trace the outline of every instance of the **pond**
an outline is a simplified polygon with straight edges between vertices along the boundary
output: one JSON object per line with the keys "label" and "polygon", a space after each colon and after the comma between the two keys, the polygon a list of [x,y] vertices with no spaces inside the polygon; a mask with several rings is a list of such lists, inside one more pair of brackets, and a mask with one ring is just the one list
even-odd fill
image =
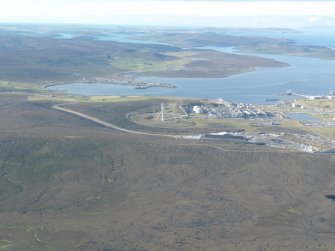
{"label": "pond", "polygon": [[302,122],[321,121],[320,120],[320,119],[316,117],[314,117],[310,114],[304,113],[286,113],[287,116],[291,119],[296,120]]}

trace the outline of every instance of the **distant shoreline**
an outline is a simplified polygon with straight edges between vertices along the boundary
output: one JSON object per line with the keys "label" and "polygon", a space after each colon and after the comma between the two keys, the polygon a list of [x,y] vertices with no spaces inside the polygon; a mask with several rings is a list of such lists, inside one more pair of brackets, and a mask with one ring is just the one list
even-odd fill
{"label": "distant shoreline", "polygon": [[132,87],[135,89],[146,89],[155,87],[164,88],[178,88],[174,85],[166,83],[164,83],[154,82],[156,83],[150,82],[146,82],[126,81],[115,81],[111,80],[109,81],[72,81],[68,83],[51,83],[44,86],[45,89],[49,89],[50,87],[62,85],[67,85],[76,83],[91,84],[104,84],[108,85],[109,84],[113,85],[126,86]]}

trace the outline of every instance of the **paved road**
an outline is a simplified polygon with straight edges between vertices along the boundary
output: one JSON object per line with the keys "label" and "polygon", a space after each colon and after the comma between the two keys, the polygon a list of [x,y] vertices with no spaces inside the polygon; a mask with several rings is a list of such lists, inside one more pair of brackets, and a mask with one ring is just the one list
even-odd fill
{"label": "paved road", "polygon": [[[165,137],[177,139],[196,139],[197,136],[174,135],[166,134],[159,134],[143,132],[126,129],[113,124],[102,120],[92,116],[77,111],[71,110],[72,109],[61,107],[64,105],[68,105],[66,104],[60,104],[58,105],[54,105],[53,108],[60,111],[72,114],[78,117],[79,117],[92,121],[103,126],[124,132],[129,133],[141,135],[161,137]],[[284,152],[288,153],[293,151],[284,150],[280,149],[272,150],[260,150],[252,151],[248,150],[228,149],[213,145],[207,144],[181,144],[179,145],[190,146],[198,146],[214,148],[215,149],[226,152],[236,152],[247,153],[245,152],[254,153],[275,153]],[[305,154],[310,155],[306,153],[301,153],[301,154]]]}
{"label": "paved road", "polygon": [[76,111],[66,108],[62,107],[62,106],[67,104],[60,104],[58,105],[54,105],[53,108],[57,110],[72,114],[78,117],[80,117],[89,120],[106,127],[118,130],[123,132],[135,134],[151,136],[166,137],[173,138],[177,139],[178,138],[190,137],[188,136],[173,135],[165,134],[159,134],[143,132],[126,129],[113,124],[102,120],[92,116]]}

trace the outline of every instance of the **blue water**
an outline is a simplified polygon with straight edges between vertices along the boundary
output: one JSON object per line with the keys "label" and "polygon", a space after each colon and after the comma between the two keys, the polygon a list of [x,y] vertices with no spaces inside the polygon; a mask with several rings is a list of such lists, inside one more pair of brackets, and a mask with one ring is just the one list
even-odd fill
{"label": "blue water", "polygon": [[295,44],[300,45],[307,45],[324,46],[332,48],[335,48],[335,27],[319,27],[317,28],[302,28],[296,31],[268,30],[248,30],[224,32],[225,34],[239,36],[258,36],[278,38],[283,38],[292,40]]}
{"label": "blue water", "polygon": [[261,55],[266,57],[273,58],[279,61],[289,63],[290,67],[268,68],[258,68],[256,71],[232,76],[231,77],[215,79],[194,79],[172,78],[141,78],[142,81],[163,82],[174,84],[179,88],[170,91],[173,96],[177,95],[177,91],[182,96],[193,96],[199,98],[222,98],[234,101],[256,103],[264,103],[264,99],[277,98],[291,89],[295,92],[310,95],[327,94],[329,89],[335,89],[335,61],[331,61],[309,58],[289,56],[269,55]]}
{"label": "blue water", "polygon": [[[104,84],[89,84],[77,83],[66,85],[53,86],[52,89],[59,90],[64,90],[74,94],[85,95],[119,95],[172,96],[203,98],[212,99],[221,98],[232,101],[258,104],[267,103],[264,99],[269,99],[282,98],[284,93],[288,90],[298,93],[309,95],[317,95],[326,94],[329,89],[335,89],[335,61],[311,58],[280,55],[270,55],[262,54],[259,56],[271,58],[290,64],[290,67],[266,68],[259,68],[255,71],[224,78],[163,78],[149,77],[139,78],[140,81],[159,82],[174,84],[178,87],[174,89],[158,88],[141,89],[140,90],[129,87]],[[335,47],[335,33],[333,29],[318,30],[308,29],[307,30],[298,32],[280,32],[272,31],[265,34],[253,33],[255,35],[264,35],[276,37],[285,37],[295,40],[298,44],[321,45],[325,45],[331,47]],[[128,34],[114,34],[99,39],[123,42],[144,42],[140,40],[129,39]],[[212,49],[224,52],[244,54],[237,51],[230,47],[220,47],[206,46],[201,49]],[[246,32],[236,35],[251,35]],[[152,43],[147,41],[144,43]]]}
{"label": "blue water", "polygon": [[320,121],[320,119],[312,116],[312,115],[305,113],[287,113],[286,115],[290,118],[294,120],[301,121],[301,122],[305,122]]}
{"label": "blue water", "polygon": [[206,98],[211,99],[222,98],[231,101],[262,104],[267,103],[264,99],[280,98],[290,89],[297,93],[312,95],[319,95],[328,93],[328,89],[335,89],[335,61],[301,57],[276,55],[263,55],[280,61],[289,63],[290,67],[268,68],[259,68],[255,71],[236,75],[224,78],[168,78],[146,77],[139,78],[140,81],[159,82],[174,84],[178,87],[173,89],[163,88],[150,88],[143,90],[134,89],[130,87],[104,84],[89,84],[79,83],[64,85],[53,86],[52,89],[59,90],[65,90],[73,94],[88,95],[122,95],[171,96]]}
{"label": "blue water", "polygon": [[[125,43],[129,43],[148,44],[156,44],[174,46],[174,45],[162,42],[142,39],[144,38],[145,37],[150,35],[143,33],[120,33],[114,32],[116,33],[100,33],[100,35],[94,35],[88,36],[92,39],[102,41],[109,41]],[[57,33],[57,34],[53,36],[53,38],[62,39],[70,39],[75,38],[81,36],[81,34],[78,34],[69,32],[66,32],[62,33]],[[141,39],[136,39],[140,35]]]}
{"label": "blue water", "polygon": [[[332,48],[335,48],[335,28],[327,27],[325,28],[302,28],[298,30],[287,31],[279,30],[260,30],[262,29],[250,30],[247,29],[243,30],[229,30],[221,32],[228,35],[239,36],[257,36],[289,39],[298,45],[309,45],[324,46]],[[152,40],[144,40],[143,37],[151,35],[147,33],[129,33],[125,32],[123,33],[114,32],[110,33],[101,33],[100,37],[97,35],[91,38],[104,41],[112,41],[130,43],[155,44],[172,45],[170,44]],[[79,36],[79,34],[68,32],[63,33],[59,33],[54,37],[57,38],[70,39]],[[137,35],[141,37],[141,39],[136,39]]]}
{"label": "blue water", "polygon": [[[199,49],[214,50],[226,53],[240,54],[244,54],[233,47],[226,47],[210,46],[203,46],[201,47],[197,47],[187,48],[190,49]],[[187,49],[186,47],[185,49]]]}
{"label": "blue water", "polygon": [[77,35],[72,33],[58,33],[52,38],[63,39],[71,39],[77,37]]}
{"label": "blue water", "polygon": [[100,36],[96,36],[95,38],[96,40],[105,41],[111,41],[125,43],[130,43],[149,44],[156,44],[173,46],[173,45],[166,43],[156,41],[152,41],[143,39],[136,39],[137,36],[140,36],[142,38],[146,36],[148,36],[148,34],[142,33],[129,34],[125,33],[113,33],[111,34],[105,33]]}

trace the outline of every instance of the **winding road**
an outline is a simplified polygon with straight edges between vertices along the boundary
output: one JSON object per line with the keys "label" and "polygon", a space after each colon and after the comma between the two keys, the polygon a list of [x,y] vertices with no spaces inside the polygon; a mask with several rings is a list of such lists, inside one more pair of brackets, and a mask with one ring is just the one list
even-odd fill
{"label": "winding road", "polygon": [[102,120],[92,116],[76,111],[67,108],[61,107],[69,104],[61,104],[52,106],[52,107],[57,110],[75,115],[75,116],[83,118],[94,122],[103,126],[117,130],[128,133],[143,135],[152,136],[164,137],[175,138],[173,139],[192,137],[192,136],[171,135],[167,134],[158,134],[143,132],[131,130],[123,128],[120,127],[116,125]]}
{"label": "winding road", "polygon": [[[71,114],[81,118],[83,118],[96,123],[103,126],[117,130],[123,132],[135,134],[140,135],[152,136],[161,137],[166,137],[176,139],[199,139],[199,136],[185,135],[158,134],[145,132],[136,131],[122,128],[114,124],[110,123],[89,115],[63,107],[65,105],[69,105],[69,102],[64,104],[60,104],[52,106],[56,110]],[[278,153],[282,152],[289,153],[294,151],[282,150],[283,149],[270,150],[259,150],[255,151],[236,149],[231,149],[223,148],[218,146],[207,144],[179,144],[186,146],[199,146],[213,148],[221,151],[228,152],[234,152],[247,153],[245,152],[254,153]],[[309,155],[308,153],[296,152],[295,153],[305,154]]]}

